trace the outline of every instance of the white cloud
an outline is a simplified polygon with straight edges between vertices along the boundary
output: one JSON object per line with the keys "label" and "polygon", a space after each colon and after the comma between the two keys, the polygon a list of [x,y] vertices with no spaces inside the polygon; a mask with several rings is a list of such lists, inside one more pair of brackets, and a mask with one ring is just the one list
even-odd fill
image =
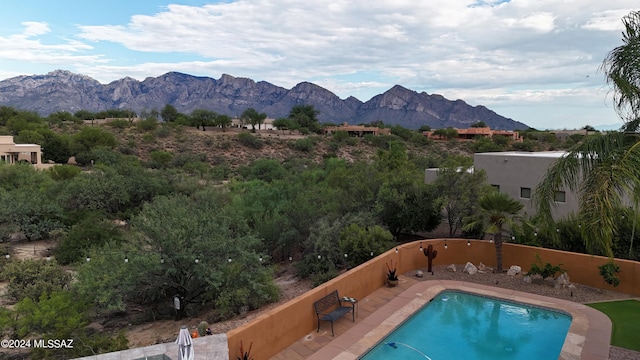
{"label": "white cloud", "polygon": [[[598,96],[572,97],[568,93],[586,91],[604,84],[602,77],[594,76],[607,51],[620,44],[621,18],[636,5],[637,0],[616,0],[612,3],[598,0],[576,0],[565,2],[554,0],[448,0],[408,1],[321,0],[305,2],[286,0],[242,0],[201,6],[169,5],[156,13],[134,15],[127,24],[81,25],[75,41],[64,39],[53,45],[45,45],[38,37],[55,33],[55,28],[44,23],[24,22],[25,30],[20,34],[0,38],[0,58],[70,64],[78,71],[106,82],[128,76],[140,79],[173,71],[216,77],[223,73],[266,81],[289,88],[302,81],[316,82],[344,98],[355,93],[363,101],[397,83],[420,92],[467,95],[474,99],[496,104],[510,101],[543,106],[569,100],[588,107]],[[102,50],[105,45],[112,49],[120,46],[129,50],[126,56]],[[176,54],[179,60],[170,60]]]}
{"label": "white cloud", "polygon": [[593,17],[587,20],[583,27],[586,29],[608,31],[622,30],[623,26],[621,20],[621,19],[631,11],[630,7],[629,9],[625,9],[607,10],[593,14]]}
{"label": "white cloud", "polygon": [[44,34],[45,34],[51,31],[47,23],[39,22],[24,22],[21,24],[25,26],[25,30],[23,34],[26,37],[31,37]]}

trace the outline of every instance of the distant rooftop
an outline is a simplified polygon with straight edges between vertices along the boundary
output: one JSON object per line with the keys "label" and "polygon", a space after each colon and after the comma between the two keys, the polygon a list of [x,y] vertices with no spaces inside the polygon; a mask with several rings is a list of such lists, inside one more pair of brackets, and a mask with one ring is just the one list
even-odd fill
{"label": "distant rooftop", "polygon": [[506,152],[494,152],[478,153],[477,155],[495,156],[499,156],[524,157],[552,158],[560,158],[568,153],[565,151],[550,151],[530,152],[508,151]]}

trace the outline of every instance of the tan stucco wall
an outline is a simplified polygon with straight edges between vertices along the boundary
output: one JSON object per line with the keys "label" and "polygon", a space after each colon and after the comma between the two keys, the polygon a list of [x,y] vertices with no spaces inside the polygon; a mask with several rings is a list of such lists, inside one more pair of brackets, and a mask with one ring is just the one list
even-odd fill
{"label": "tan stucco wall", "polygon": [[[495,266],[495,251],[494,244],[487,241],[470,240],[471,245],[467,247],[467,240],[457,239],[446,239],[447,249],[444,249],[445,239],[415,241],[398,247],[398,253],[393,249],[327,282],[294,299],[271,310],[243,326],[227,332],[230,360],[235,360],[241,339],[246,346],[253,341],[252,354],[261,354],[256,360],[267,359],[294,343],[316,328],[317,322],[313,307],[313,302],[330,292],[337,289],[341,296],[345,295],[361,299],[384,285],[386,276],[386,262],[392,259],[399,261],[398,270],[399,275],[427,266],[427,258],[419,251],[421,243],[425,249],[430,243],[438,253],[433,265],[454,264],[463,264],[469,261],[475,264],[482,262],[489,266]],[[562,263],[562,267],[568,271],[571,281],[594,287],[618,291],[640,296],[640,263],[626,260],[615,260],[622,270],[619,276],[622,282],[616,289],[604,283],[596,267],[607,262],[607,258],[506,243],[503,247],[503,263],[505,268],[518,264],[525,272],[535,260],[537,253],[543,261],[554,265]]]}

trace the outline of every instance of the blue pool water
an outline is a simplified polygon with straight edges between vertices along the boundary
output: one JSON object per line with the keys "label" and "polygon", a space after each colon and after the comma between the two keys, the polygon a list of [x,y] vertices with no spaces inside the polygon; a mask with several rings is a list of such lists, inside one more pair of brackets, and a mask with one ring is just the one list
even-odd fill
{"label": "blue pool water", "polygon": [[545,360],[558,359],[571,323],[571,317],[567,314],[498,299],[479,296],[461,292],[446,291],[441,293],[385,338],[360,359],[364,360],[415,359],[448,360],[455,359],[474,360],[503,360],[507,359],[530,360]]}

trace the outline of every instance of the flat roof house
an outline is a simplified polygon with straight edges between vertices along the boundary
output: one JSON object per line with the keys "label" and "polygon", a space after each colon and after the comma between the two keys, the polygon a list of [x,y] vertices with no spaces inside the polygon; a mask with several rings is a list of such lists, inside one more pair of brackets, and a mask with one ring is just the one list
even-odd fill
{"label": "flat roof house", "polygon": [[[565,155],[565,151],[545,151],[543,152],[498,152],[478,153],[474,154],[473,169],[483,169],[486,173],[488,183],[500,191],[506,193],[515,199],[519,200],[524,206],[523,212],[527,215],[533,215],[537,212],[532,199],[536,188],[543,178],[547,170],[556,160]],[[554,219],[560,219],[579,210],[578,195],[569,189],[559,189],[555,194],[555,204],[552,208],[552,215]],[[437,169],[425,169],[425,182],[432,183],[437,177]]]}
{"label": "flat roof house", "polygon": [[42,158],[41,146],[36,144],[15,144],[12,136],[0,136],[0,163],[13,164],[17,163],[20,161],[26,161],[34,165],[39,168],[43,167]]}

